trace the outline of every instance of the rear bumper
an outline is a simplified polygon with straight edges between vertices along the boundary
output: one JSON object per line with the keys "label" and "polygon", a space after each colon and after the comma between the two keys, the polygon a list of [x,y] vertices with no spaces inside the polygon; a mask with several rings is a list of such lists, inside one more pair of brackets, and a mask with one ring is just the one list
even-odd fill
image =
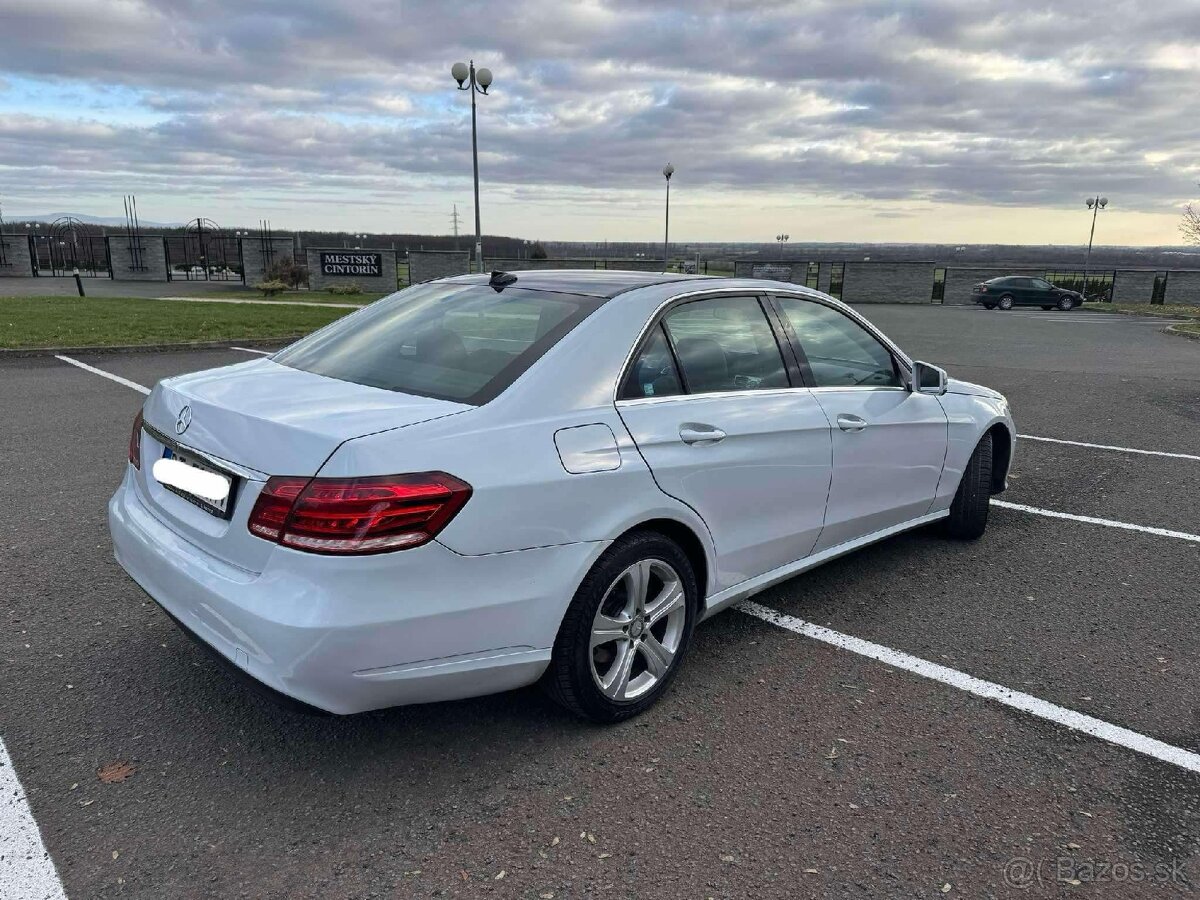
{"label": "rear bumper", "polygon": [[453,699],[503,691],[535,682],[547,666],[559,622],[583,575],[608,544],[581,543],[479,556],[461,556],[436,543],[397,553],[355,558],[327,557],[275,547],[261,574],[233,567],[187,541],[157,518],[142,500],[129,471],[107,508],[116,559],[133,579],[187,631],[235,667],[275,692],[322,711],[345,714],[392,706]]}

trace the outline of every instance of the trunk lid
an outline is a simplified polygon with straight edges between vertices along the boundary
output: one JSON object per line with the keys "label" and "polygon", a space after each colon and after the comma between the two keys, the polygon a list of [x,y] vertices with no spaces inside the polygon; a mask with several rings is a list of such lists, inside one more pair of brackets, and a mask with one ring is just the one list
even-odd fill
{"label": "trunk lid", "polygon": [[[222,560],[252,572],[261,572],[274,545],[249,533],[247,518],[268,475],[315,475],[336,448],[349,439],[424,422],[472,409],[467,405],[360,385],[286,367],[265,358],[231,366],[170,378],[158,383],[147,400],[143,411],[146,428],[142,435],[142,466],[135,476],[142,498],[153,513],[185,538]],[[153,476],[152,467],[168,447],[235,478],[227,519],[210,513],[164,487]],[[190,421],[180,434],[177,425],[183,408],[190,409]]]}

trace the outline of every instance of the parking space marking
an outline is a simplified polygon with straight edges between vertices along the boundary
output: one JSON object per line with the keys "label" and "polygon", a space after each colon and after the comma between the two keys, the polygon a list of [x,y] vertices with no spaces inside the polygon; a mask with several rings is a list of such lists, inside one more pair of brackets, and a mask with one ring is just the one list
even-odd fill
{"label": "parking space marking", "polygon": [[150,389],[142,385],[101,369],[94,367],[64,355],[56,355],[56,358],[81,369],[103,377],[133,389],[145,395],[150,394]]}
{"label": "parking space marking", "polygon": [[1114,528],[1135,531],[1200,543],[1200,534],[1193,534],[1185,532],[1106,519],[1039,508],[1011,502],[992,499],[990,504],[1000,507],[1053,518],[1057,518]]}
{"label": "parking space marking", "polygon": [[66,894],[53,862],[46,848],[4,743],[0,739],[0,897],[17,899],[42,900],[65,900]]}
{"label": "parking space marking", "polygon": [[254,354],[268,355],[273,355],[273,351],[267,351],[251,348],[236,346],[231,346],[230,349]]}
{"label": "parking space marking", "polygon": [[1148,450],[1067,440],[1023,434],[1018,434],[1019,439],[1045,442],[1096,449],[1146,455],[1159,456],[1200,461],[1200,455]]}
{"label": "parking space marking", "polygon": [[1200,755],[1113,724],[967,674],[888,647],[838,632],[780,612],[751,601],[744,601],[735,607],[739,611],[787,630],[1001,704],[1196,773],[1200,773]]}

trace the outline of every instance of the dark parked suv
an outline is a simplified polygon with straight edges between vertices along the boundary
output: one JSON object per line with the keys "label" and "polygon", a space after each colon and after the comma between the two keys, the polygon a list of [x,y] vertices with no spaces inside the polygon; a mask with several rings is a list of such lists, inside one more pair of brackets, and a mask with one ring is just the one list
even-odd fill
{"label": "dark parked suv", "polygon": [[990,309],[1008,310],[1015,306],[1039,306],[1044,310],[1058,309],[1068,311],[1083,303],[1084,297],[1077,292],[1057,287],[1042,278],[1022,276],[1006,276],[991,279],[975,286],[972,294],[974,302]]}

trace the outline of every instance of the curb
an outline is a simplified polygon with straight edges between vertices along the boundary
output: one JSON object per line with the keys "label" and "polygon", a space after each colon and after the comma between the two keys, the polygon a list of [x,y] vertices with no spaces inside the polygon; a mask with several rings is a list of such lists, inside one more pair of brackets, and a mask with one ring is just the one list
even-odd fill
{"label": "curb", "polygon": [[277,347],[299,339],[302,335],[297,334],[275,338],[256,338],[153,344],[68,347],[9,348],[0,348],[0,359],[78,354],[141,353],[215,349],[229,349],[234,346],[257,347]]}
{"label": "curb", "polygon": [[1179,337],[1190,340],[1200,341],[1200,333],[1183,331],[1177,329],[1177,325],[1172,325],[1162,330],[1162,333]]}

